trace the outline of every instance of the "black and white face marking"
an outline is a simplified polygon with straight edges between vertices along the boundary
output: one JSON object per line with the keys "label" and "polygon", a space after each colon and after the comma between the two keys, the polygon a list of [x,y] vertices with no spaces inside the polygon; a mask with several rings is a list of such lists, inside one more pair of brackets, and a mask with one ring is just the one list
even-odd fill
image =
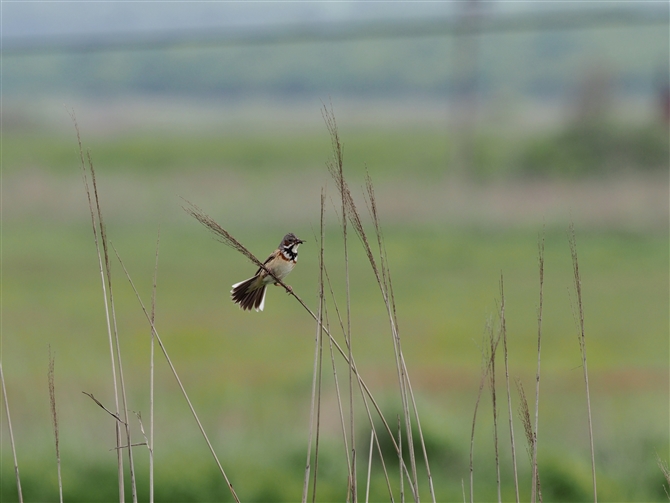
{"label": "black and white face marking", "polygon": [[283,239],[280,245],[280,250],[282,254],[286,259],[296,262],[298,254],[298,247],[303,241],[296,237],[293,233],[288,233]]}

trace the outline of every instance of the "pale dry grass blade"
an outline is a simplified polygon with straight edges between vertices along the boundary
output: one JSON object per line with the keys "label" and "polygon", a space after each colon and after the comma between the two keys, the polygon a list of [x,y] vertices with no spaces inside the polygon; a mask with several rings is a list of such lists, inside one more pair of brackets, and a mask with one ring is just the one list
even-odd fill
{"label": "pale dry grass blade", "polygon": [[219,241],[237,251],[246,257],[257,266],[261,267],[268,272],[260,261],[243,245],[226,230],[208,215],[203,212],[203,210],[196,205],[185,199],[186,206],[182,208],[190,215],[211,231]]}
{"label": "pale dry grass blade", "polygon": [[485,346],[482,346],[482,372],[477,397],[475,404],[471,428],[470,448],[469,459],[470,491],[470,502],[474,503],[474,449],[475,431],[477,415],[483,392],[488,377],[489,367]]}
{"label": "pale dry grass blade", "polygon": [[[339,347],[334,339],[330,335],[329,340],[329,345],[332,369],[337,400],[340,423],[342,431],[345,456],[347,462],[348,476],[350,476],[351,470],[351,456],[348,444],[348,438],[346,432],[346,426],[338,376],[337,371],[334,354],[333,347]],[[336,304],[335,305],[337,315],[341,325],[343,323]],[[341,348],[339,350],[346,360],[347,358]],[[326,278],[328,278],[327,272],[325,270]],[[326,333],[330,333],[329,328]],[[332,294],[332,286],[331,288],[331,296]],[[326,313],[326,321],[328,319]],[[328,321],[325,322],[329,325],[329,324]]]}
{"label": "pale dry grass blade", "polygon": [[[402,469],[402,467],[399,463],[400,469],[399,479],[400,483],[400,502],[405,503],[405,496],[403,478],[404,480]],[[402,424],[399,416],[397,417],[398,429],[398,443],[400,450],[399,458],[402,458]]]}
{"label": "pale dry grass blade", "polygon": [[[320,410],[321,372],[320,355],[322,355],[322,338],[324,287],[323,258],[324,252],[324,221],[325,195],[323,189],[321,193],[320,218],[320,243],[319,266],[318,299],[319,297],[318,320],[316,325],[315,346],[311,398],[308,441],[307,452],[307,458],[304,478],[302,498],[302,503],[306,503],[308,494],[311,465],[312,442],[315,417],[315,407]],[[319,404],[316,403],[317,391],[318,387]],[[316,491],[316,477],[315,479],[314,494]],[[318,425],[316,436],[318,437]]]}
{"label": "pale dry grass blade", "polygon": [[11,421],[10,411],[8,403],[6,387],[2,365],[0,361],[0,381],[1,381],[3,397],[5,405],[5,410],[9,435],[13,458],[16,481],[17,485],[18,499],[19,503],[23,503],[23,497],[19,471],[18,461],[15,443]]}
{"label": "pale dry grass blade", "polygon": [[410,403],[416,421],[426,469],[432,501],[435,502],[435,495],[433,481],[418,410],[404,358],[398,326],[397,314],[389,265],[378,212],[372,179],[366,169],[366,202],[373,224],[378,247],[379,259],[379,267],[375,259],[353,200],[350,205],[353,214],[352,218],[367,255],[381,292],[389,320],[392,336],[402,403],[412,472],[415,487],[414,498],[417,502],[419,498],[418,487],[418,480],[412,428],[411,422]]}
{"label": "pale dry grass blade", "polygon": [[492,402],[493,425],[494,441],[494,446],[496,473],[496,482],[498,499],[499,503],[502,502],[499,452],[498,429],[498,422],[497,418],[498,414],[496,387],[496,373],[495,364],[497,349],[500,339],[500,332],[496,337],[492,326],[489,322],[488,332],[489,336],[488,341],[488,363],[489,371],[488,369],[489,384]]}
{"label": "pale dry grass blade", "polygon": [[[404,418],[412,473],[412,483],[414,500],[419,501],[417,468],[412,435],[411,416],[408,396],[408,389],[409,385],[397,327],[397,320],[390,282],[390,272],[386,261],[374,195],[373,186],[369,175],[366,180],[368,195],[369,210],[373,218],[380,250],[381,262],[381,272],[370,246],[361,218],[343,174],[341,162],[341,144],[333,113],[324,107],[324,115],[338,163],[328,163],[328,170],[335,181],[342,199],[342,220],[346,226],[346,219],[350,221],[362,244],[381,291],[389,319],[392,335]],[[433,486],[422,433],[419,427],[433,501],[435,500]],[[415,408],[414,413],[418,419],[418,412]]]}
{"label": "pale dry grass blade", "polygon": [[[119,412],[119,398],[116,369],[116,363],[114,351],[114,341],[112,333],[110,309],[108,303],[107,289],[102,254],[98,232],[98,220],[95,209],[96,205],[92,198],[92,192],[89,183],[83,147],[80,132],[74,111],[67,110],[70,116],[75,128],[80,157],[80,164],[83,181],[88,202],[94,239],[98,262],[105,313],[106,324],[110,354],[115,407],[117,417]],[[121,444],[121,426],[119,422],[115,422],[115,428],[117,452],[117,468],[119,492],[119,499],[120,503],[124,503],[125,499],[123,459],[123,454],[120,448]],[[103,231],[104,227],[100,221],[100,230]]]}
{"label": "pale dry grass blade", "polygon": [[503,276],[501,273],[500,282],[500,292],[501,296],[500,311],[500,332],[502,336],[505,371],[505,378],[508,412],[511,448],[513,471],[515,490],[516,502],[519,503],[520,499],[518,477],[515,439],[513,423],[512,403],[510,389],[510,382],[508,358],[507,337],[505,309],[504,283]]}
{"label": "pale dry grass blade", "polygon": [[370,440],[369,451],[368,464],[367,475],[366,486],[366,490],[365,503],[369,503],[369,498],[370,486],[372,466],[372,455],[374,447],[374,433],[371,429]]}
{"label": "pale dry grass blade", "polygon": [[[346,322],[345,340],[348,352],[349,360],[352,360],[350,285],[348,250],[347,218],[348,210],[347,206],[351,204],[351,198],[349,190],[346,184],[343,172],[343,147],[339,137],[338,128],[333,113],[331,104],[330,112],[324,104],[322,113],[331,138],[334,156],[333,160],[328,162],[327,166],[338,187],[341,196],[341,216],[345,272]],[[355,418],[353,384],[353,371],[350,365],[349,370],[349,419],[351,454],[351,470],[350,474],[351,486],[351,503],[357,503],[357,477],[355,443]]]}
{"label": "pale dry grass blade", "polygon": [[183,385],[154,325],[135,286],[116,249],[114,249],[115,253],[134,292],[146,317],[150,324],[155,338],[158,343],[175,378],[185,398],[193,416],[200,430],[231,493],[237,503],[240,501],[222,466],[208,437],[191,402],[189,397]]}
{"label": "pale dry grass blade", "polygon": [[408,395],[411,401],[415,417],[421,445],[429,483],[429,488],[433,503],[436,502],[432,475],[431,473],[426,446],[419,416],[418,409],[408,373],[407,372],[403,354],[401,352],[401,360],[403,367],[405,370],[404,376],[406,381]]}
{"label": "pale dry grass blade", "polygon": [[523,426],[527,444],[527,452],[529,459],[532,463],[532,455],[535,438],[533,431],[528,404],[524,389],[521,381],[517,376],[515,382],[519,396],[519,404],[517,412]]}
{"label": "pale dry grass blade", "polygon": [[579,269],[576,240],[574,226],[571,222],[568,233],[569,243],[573,263],[574,283],[577,298],[578,320],[578,328],[579,332],[578,337],[582,361],[582,366],[585,384],[588,420],[589,439],[590,447],[592,474],[593,494],[594,503],[597,503],[597,495],[596,472],[591,406],[589,380],[587,362],[586,344],[585,333],[581,277]]}
{"label": "pale dry grass blade", "polygon": [[538,472],[537,450],[539,419],[539,399],[540,385],[541,353],[542,330],[543,308],[544,267],[544,246],[545,240],[543,227],[543,231],[538,243],[539,290],[539,301],[537,314],[538,324],[537,347],[537,365],[535,395],[534,426],[534,436],[531,465],[532,475],[531,498],[531,503],[535,503],[537,498],[536,493],[536,488],[539,487]]}
{"label": "pale dry grass blade", "polygon": [[[93,198],[91,198],[91,190],[89,184],[80,134],[74,111],[71,116],[75,126],[80,153],[81,166],[91,215],[95,242],[98,255],[105,306],[110,351],[113,369],[118,366],[118,377],[121,390],[122,406],[121,410],[125,418],[124,422],[127,445],[131,445],[131,436],[128,421],[128,414],[121,356],[112,285],[111,264],[109,260],[108,243],[98,192],[95,171],[90,152],[87,151],[88,170],[90,174],[93,191]],[[121,503],[125,500],[121,446],[121,438],[120,425],[116,422],[119,482],[119,497]],[[128,449],[129,465],[129,473],[131,481],[131,491],[133,502],[137,503],[137,492],[132,449]],[[116,409],[119,411],[118,392],[116,385],[117,373],[113,370]],[[102,249],[102,255],[98,243],[98,232]]]}
{"label": "pale dry grass blade", "polygon": [[[409,479],[410,474],[402,457],[402,452],[391,432],[389,426],[366,385],[358,375],[358,380],[364,405],[371,429],[374,436],[382,467],[384,473],[390,500],[393,503],[394,499],[389,477],[376,430],[369,405],[367,399],[371,400],[390,438],[399,457],[401,469]],[[338,318],[341,330],[344,332],[344,325],[339,311],[330,279],[326,268],[324,266],[324,271],[329,287],[329,289]],[[337,345],[331,336],[331,357],[332,355],[332,346],[333,342]],[[341,355],[346,359],[346,357],[340,348]],[[353,364],[354,371],[357,375],[355,364]],[[326,333],[330,336],[328,330]]]}
{"label": "pale dry grass blade", "polygon": [[[140,412],[134,412],[137,418],[139,425],[141,433],[145,441],[143,444],[133,444],[133,446],[138,445],[146,445],[150,456],[150,460],[153,459],[153,448],[149,439],[145,431],[142,419]],[[153,495],[153,491],[150,491],[150,495]]]}
{"label": "pale dry grass blade", "polygon": [[[123,419],[119,415],[119,414],[110,410],[103,404],[91,393],[83,391],[81,392],[90,398],[101,408],[111,416],[117,421],[122,424],[124,424]],[[121,448],[120,446],[117,446],[117,450]]]}
{"label": "pale dry grass blade", "polygon": [[63,490],[61,472],[60,447],[59,428],[55,394],[55,378],[54,374],[55,358],[52,354],[50,344],[49,346],[48,386],[50,402],[50,409],[55,441],[55,448],[57,464],[57,470],[59,489],[59,499],[60,503],[63,503]]}
{"label": "pale dry grass blade", "polygon": [[[430,493],[433,503],[436,501],[433,480],[422,427],[418,410],[402,349],[398,326],[397,313],[389,264],[378,212],[372,179],[366,169],[366,200],[373,223],[377,240],[381,268],[381,281],[377,278],[384,300],[391,325],[397,363],[401,385],[401,399],[403,399],[402,390],[406,393],[404,400],[404,413],[409,416],[409,403],[411,403],[415,418],[423,455],[429,486]],[[413,441],[410,450],[410,456],[414,459],[413,434],[411,428],[411,422],[407,421],[409,439]],[[374,260],[370,260],[371,266],[375,272],[376,268]],[[418,478],[415,482],[418,488]],[[363,239],[364,243],[367,243],[367,239]],[[370,251],[369,256],[373,256]],[[418,499],[418,489],[416,495]]]}
{"label": "pale dry grass blade", "polygon": [[[90,152],[87,152],[88,166],[91,178],[93,188],[94,200],[96,205],[100,235],[104,255],[105,273],[107,284],[108,301],[111,309],[111,317],[112,321],[114,346],[116,350],[116,360],[118,367],[118,374],[121,393],[122,405],[121,412],[123,412],[126,441],[126,445],[132,445],[130,428],[128,417],[128,410],[124,377],[117,323],[114,298],[112,284],[112,273],[108,250],[108,240],[106,234],[106,228],[104,224],[97,187],[95,171]],[[129,473],[131,481],[131,491],[133,503],[137,503],[137,492],[134,465],[134,461],[132,449],[128,448],[129,468]]]}
{"label": "pale dry grass blade", "polygon": [[[149,462],[149,503],[154,503],[154,368],[155,346],[155,340],[153,331],[151,331],[150,360],[150,404],[149,437],[147,440],[150,455]],[[153,279],[152,298],[151,323],[155,326],[156,297],[157,287],[157,278],[160,238],[160,228],[159,228],[156,245],[155,264]]]}

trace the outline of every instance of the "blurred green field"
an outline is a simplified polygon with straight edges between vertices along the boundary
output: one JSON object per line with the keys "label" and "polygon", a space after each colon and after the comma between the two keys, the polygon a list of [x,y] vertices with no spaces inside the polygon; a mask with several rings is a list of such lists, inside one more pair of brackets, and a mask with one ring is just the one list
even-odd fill
{"label": "blurred green field", "polygon": [[[335,216],[336,192],[322,164],[330,154],[325,128],[302,137],[222,142],[155,136],[85,141],[95,159],[109,235],[147,303],[150,297],[156,235],[161,228],[156,325],[224,466],[242,501],[292,501],[300,497],[307,443],[315,323],[296,302],[277,289],[270,289],[264,313],[243,313],[228,300],[230,285],[253,274],[253,266],[214,239],[180,209],[181,195],[199,205],[263,259],[288,230],[307,240],[289,282],[310,306],[316,306],[319,187],[326,184],[329,197],[326,258],[340,309],[344,304],[343,251]],[[546,257],[539,456],[544,501],[582,501],[590,498],[590,467],[584,390],[572,297],[572,270],[566,232],[569,219],[575,220],[583,289],[600,501],[661,501],[666,498],[655,456],[668,460],[668,247],[667,214],[635,226],[634,203],[606,218],[587,205],[568,214],[546,215]],[[90,392],[108,406],[112,404],[110,363],[98,269],[73,137],[32,136],[24,132],[4,137],[4,196],[2,240],[2,355],[26,501],[56,500],[57,487],[47,390],[48,344],[55,354],[65,499],[69,501],[111,501],[117,498],[112,420],[80,392]],[[365,161],[376,180],[406,359],[418,401],[439,501],[462,501],[461,480],[467,480],[469,436],[480,371],[480,346],[488,319],[496,313],[501,272],[504,278],[511,375],[520,377],[531,396],[534,380],[538,297],[537,244],[542,228],[542,191],[535,222],[503,225],[487,213],[474,222],[465,216],[444,217],[438,205],[432,218],[412,212],[422,194],[435,194],[449,185],[440,170],[449,157],[437,131],[396,132],[342,135],[357,197]],[[230,501],[230,496],[161,354],[156,355],[156,498],[165,501]],[[390,418],[400,411],[392,346],[378,289],[357,238],[351,240],[353,345],[358,367]],[[116,260],[114,290],[130,407],[148,421],[149,328]],[[331,374],[324,372],[323,430],[317,500],[342,500],[346,492],[346,468]],[[475,450],[476,500],[496,498],[490,408],[486,403],[480,411]],[[17,498],[7,434],[3,426],[2,499]],[[525,499],[530,485],[521,424],[516,424],[519,464]],[[148,497],[147,451],[137,447],[140,497]],[[502,448],[504,495],[514,497],[507,440]],[[369,431],[359,402],[358,450],[366,459]],[[371,501],[389,498],[377,466],[371,490]],[[485,189],[514,201],[509,184]],[[576,191],[592,182],[575,181],[565,190]],[[503,408],[500,433],[506,439],[506,413]],[[133,421],[134,439],[142,438],[137,422]],[[346,383],[346,368],[340,365],[340,382]]]}

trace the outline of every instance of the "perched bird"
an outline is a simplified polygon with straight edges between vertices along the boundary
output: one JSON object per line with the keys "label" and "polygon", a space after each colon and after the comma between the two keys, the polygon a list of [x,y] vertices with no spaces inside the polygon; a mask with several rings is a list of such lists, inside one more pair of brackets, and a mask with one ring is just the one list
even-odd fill
{"label": "perched bird", "polygon": [[[251,310],[262,311],[264,307],[266,288],[271,283],[278,284],[273,276],[261,267],[254,276],[244,281],[232,285],[231,296],[234,303],[238,304],[242,310]],[[292,270],[297,262],[298,252],[298,246],[305,241],[296,237],[292,232],[284,236],[277,249],[267,258],[263,264],[276,278],[283,280]]]}

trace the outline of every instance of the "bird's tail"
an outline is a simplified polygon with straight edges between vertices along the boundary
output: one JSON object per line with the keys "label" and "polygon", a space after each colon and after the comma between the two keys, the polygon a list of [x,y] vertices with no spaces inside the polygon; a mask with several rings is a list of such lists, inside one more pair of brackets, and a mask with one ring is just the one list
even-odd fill
{"label": "bird's tail", "polygon": [[231,295],[233,302],[239,305],[241,309],[246,310],[254,309],[257,311],[263,311],[266,291],[266,284],[264,284],[259,274],[255,276],[232,286]]}

